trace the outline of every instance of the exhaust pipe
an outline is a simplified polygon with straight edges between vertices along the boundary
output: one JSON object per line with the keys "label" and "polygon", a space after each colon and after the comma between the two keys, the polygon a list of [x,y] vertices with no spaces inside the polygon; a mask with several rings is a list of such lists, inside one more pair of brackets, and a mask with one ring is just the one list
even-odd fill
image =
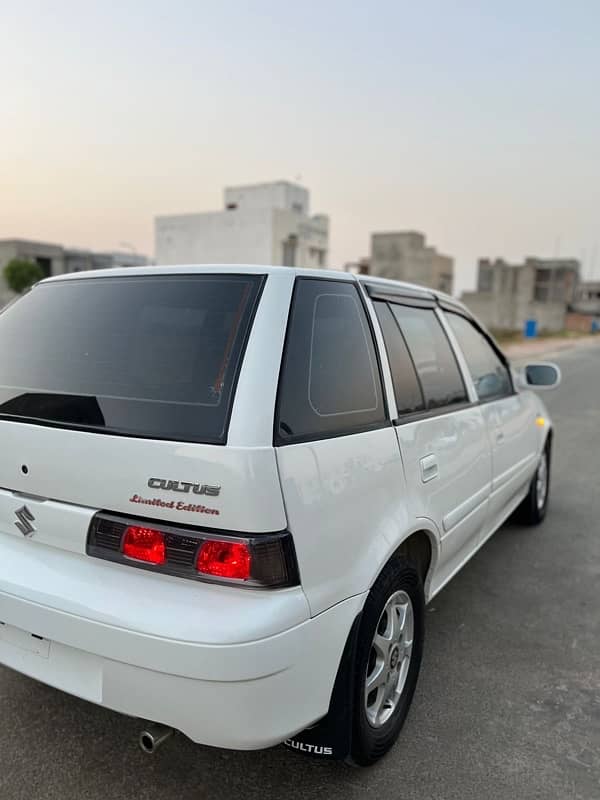
{"label": "exhaust pipe", "polygon": [[138,742],[141,749],[144,753],[153,754],[173,733],[173,728],[157,723],[149,723],[140,734]]}

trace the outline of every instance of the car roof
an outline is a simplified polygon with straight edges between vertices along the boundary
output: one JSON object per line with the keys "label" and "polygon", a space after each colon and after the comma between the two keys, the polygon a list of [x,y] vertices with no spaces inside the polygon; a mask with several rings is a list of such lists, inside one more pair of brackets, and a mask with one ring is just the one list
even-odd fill
{"label": "car roof", "polygon": [[289,276],[290,272],[299,275],[315,277],[322,277],[326,276],[333,279],[348,280],[355,280],[355,275],[341,270],[325,269],[315,270],[282,266],[276,266],[245,264],[183,264],[179,265],[151,265],[135,267],[119,267],[58,275],[44,279],[42,283],[64,280],[70,280],[89,279],[101,277],[129,277],[133,276],[206,274],[223,273],[281,275]]}
{"label": "car roof", "polygon": [[335,280],[358,281],[366,286],[401,295],[404,291],[407,295],[431,298],[460,309],[470,316],[470,312],[460,301],[448,294],[416,284],[368,275],[359,275],[341,270],[331,269],[315,269],[281,266],[241,264],[184,264],[180,265],[157,265],[134,267],[121,267],[64,274],[44,279],[41,283],[46,283],[67,280],[82,280],[106,277],[123,277],[182,274],[209,274],[223,272],[275,275],[290,275],[306,277],[326,278]]}

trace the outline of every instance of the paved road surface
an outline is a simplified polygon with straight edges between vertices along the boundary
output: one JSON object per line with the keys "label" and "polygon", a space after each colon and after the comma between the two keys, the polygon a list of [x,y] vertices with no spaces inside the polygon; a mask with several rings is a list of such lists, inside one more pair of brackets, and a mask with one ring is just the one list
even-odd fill
{"label": "paved road surface", "polygon": [[600,345],[565,353],[559,357],[564,374],[564,386],[546,396],[557,425],[552,503],[549,517],[542,527],[530,531],[511,524],[500,531],[434,601],[427,614],[428,628],[424,664],[413,707],[399,743],[380,765],[367,771],[314,761],[280,748],[258,753],[230,753],[196,746],[178,734],[153,757],[143,756],[135,746],[139,723],[68,696],[0,667],[0,800],[93,800],[221,798],[304,798],[396,798],[404,800],[600,800]]}

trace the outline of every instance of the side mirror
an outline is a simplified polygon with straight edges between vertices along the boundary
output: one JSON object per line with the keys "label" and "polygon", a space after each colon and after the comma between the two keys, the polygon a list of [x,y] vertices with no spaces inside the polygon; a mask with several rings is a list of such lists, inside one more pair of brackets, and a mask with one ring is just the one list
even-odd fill
{"label": "side mirror", "polygon": [[560,384],[562,377],[560,368],[555,364],[547,362],[540,362],[528,364],[521,369],[518,374],[519,378],[519,384],[522,388],[543,390],[555,388]]}

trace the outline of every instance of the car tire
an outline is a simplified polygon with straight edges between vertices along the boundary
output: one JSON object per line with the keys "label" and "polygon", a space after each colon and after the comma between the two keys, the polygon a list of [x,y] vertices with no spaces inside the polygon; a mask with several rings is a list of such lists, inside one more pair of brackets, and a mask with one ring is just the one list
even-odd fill
{"label": "car tire", "polygon": [[358,633],[354,678],[354,701],[352,747],[349,763],[360,766],[369,766],[383,756],[395,742],[405,721],[416,687],[422,655],[424,635],[424,592],[421,578],[417,567],[403,558],[398,558],[388,564],[372,588],[365,603]]}
{"label": "car tire", "polygon": [[531,481],[528,493],[518,510],[518,518],[521,523],[531,526],[539,524],[544,520],[547,512],[550,488],[551,444],[547,441],[541,456],[535,473]]}

